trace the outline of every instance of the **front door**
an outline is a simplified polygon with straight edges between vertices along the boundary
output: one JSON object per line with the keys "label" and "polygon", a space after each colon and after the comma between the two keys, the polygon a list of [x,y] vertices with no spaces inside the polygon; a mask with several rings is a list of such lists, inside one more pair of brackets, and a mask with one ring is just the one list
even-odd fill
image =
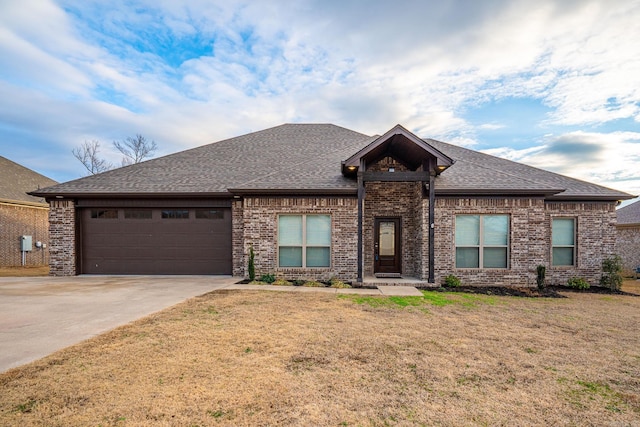
{"label": "front door", "polygon": [[375,218],[374,253],[374,273],[401,273],[401,235],[400,218]]}

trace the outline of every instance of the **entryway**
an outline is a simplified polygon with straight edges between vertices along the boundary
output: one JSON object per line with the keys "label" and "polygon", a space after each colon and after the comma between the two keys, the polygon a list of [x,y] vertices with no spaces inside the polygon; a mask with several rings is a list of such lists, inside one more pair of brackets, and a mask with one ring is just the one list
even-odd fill
{"label": "entryway", "polygon": [[401,245],[401,222],[399,217],[375,218],[374,225],[374,274],[381,276],[392,277],[388,275],[395,277],[399,277],[401,273],[401,256],[402,252]]}

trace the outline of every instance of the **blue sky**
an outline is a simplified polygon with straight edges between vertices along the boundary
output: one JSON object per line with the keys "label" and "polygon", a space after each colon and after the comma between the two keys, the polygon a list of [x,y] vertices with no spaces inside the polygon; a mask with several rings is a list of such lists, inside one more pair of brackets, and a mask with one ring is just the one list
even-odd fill
{"label": "blue sky", "polygon": [[383,133],[398,122],[421,136],[449,142],[636,194],[640,191],[640,1],[618,0],[487,0],[353,1],[311,0],[281,1],[141,0],[104,2],[59,0],[0,0],[0,154],[61,182],[86,174],[70,151],[85,141],[100,140],[104,158],[120,163],[110,143],[139,133],[158,142],[159,156],[288,122],[330,122],[370,135]]}

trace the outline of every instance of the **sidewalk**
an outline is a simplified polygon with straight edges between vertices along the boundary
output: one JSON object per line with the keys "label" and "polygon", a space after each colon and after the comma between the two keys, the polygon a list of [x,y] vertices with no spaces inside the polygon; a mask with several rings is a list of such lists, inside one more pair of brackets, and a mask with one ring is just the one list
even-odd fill
{"label": "sidewalk", "polygon": [[377,286],[377,288],[347,288],[347,289],[319,287],[287,286],[260,285],[240,284],[233,284],[224,287],[223,289],[230,290],[261,290],[291,292],[303,292],[307,293],[312,292],[340,294],[380,295],[389,296],[424,296],[417,288],[409,286]]}

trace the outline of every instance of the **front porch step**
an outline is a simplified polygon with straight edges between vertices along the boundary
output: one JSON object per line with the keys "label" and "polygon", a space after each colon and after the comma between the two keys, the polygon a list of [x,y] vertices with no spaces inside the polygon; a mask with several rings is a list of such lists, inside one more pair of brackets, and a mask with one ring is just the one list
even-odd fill
{"label": "front porch step", "polygon": [[400,278],[389,278],[370,276],[366,276],[360,285],[367,288],[369,287],[388,286],[407,286],[419,288],[438,288],[440,285],[416,278],[412,277],[404,276]]}
{"label": "front porch step", "polygon": [[378,278],[392,278],[401,279],[402,277],[400,273],[375,273],[375,277]]}

